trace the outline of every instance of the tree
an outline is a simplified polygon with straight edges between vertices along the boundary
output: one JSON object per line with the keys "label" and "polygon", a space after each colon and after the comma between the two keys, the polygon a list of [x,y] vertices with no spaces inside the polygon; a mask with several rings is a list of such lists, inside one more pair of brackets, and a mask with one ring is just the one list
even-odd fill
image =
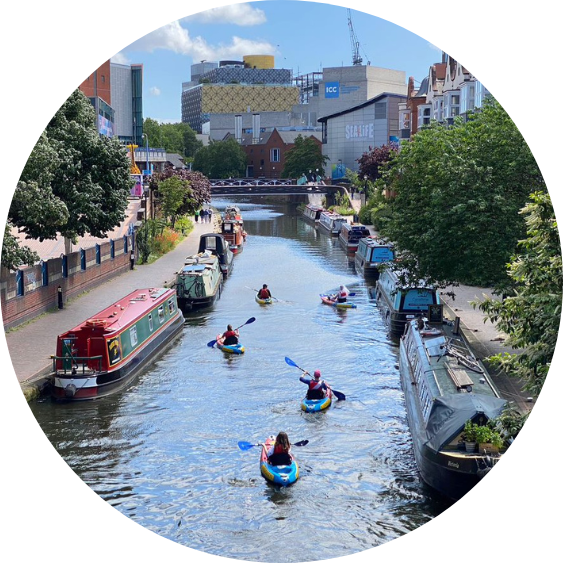
{"label": "tree", "polygon": [[[211,192],[209,180],[199,172],[185,169],[174,169],[170,167],[165,172],[156,174],[152,177],[150,188],[160,192],[162,184],[170,178],[175,178],[181,181],[183,194],[181,205],[175,209],[175,215],[188,214],[192,214],[203,206],[203,204],[211,202]],[[173,187],[164,189],[176,193],[177,183],[173,183]],[[170,208],[174,208],[174,204],[170,203]],[[178,197],[174,194],[174,198]]]}
{"label": "tree", "polygon": [[435,124],[418,132],[410,143],[405,144],[380,182],[397,194],[389,204],[391,214],[382,224],[381,233],[395,242],[400,250],[407,251],[416,257],[417,277],[427,278],[440,285],[458,282],[474,285],[501,285],[507,281],[506,265],[525,232],[525,225],[519,211],[526,203],[529,193],[545,189],[543,179],[531,152],[514,124],[500,105],[493,101],[471,116],[467,124],[460,119],[451,127]]}
{"label": "tree", "polygon": [[194,130],[186,123],[171,123],[160,124],[155,120],[150,118],[146,118],[143,123],[143,131],[147,135],[150,147],[162,147],[168,152],[178,153],[185,158],[192,158],[195,154],[203,145],[197,138]]}
{"label": "tree", "polygon": [[[129,161],[125,150],[117,141],[99,135],[95,124],[96,116],[94,109],[82,92],[76,90],[65,102],[53,117],[36,144],[18,182],[8,215],[8,222],[28,237],[41,240],[57,238],[60,234],[69,240],[89,233],[95,237],[103,237],[123,220],[132,183],[129,174]],[[18,258],[18,253],[3,252],[2,261],[6,267],[15,268],[24,263]],[[7,240],[6,229],[4,239],[7,248],[13,248],[13,241]],[[21,259],[29,259],[31,255],[24,252]]]}
{"label": "tree", "polygon": [[174,228],[175,221],[178,210],[182,207],[185,198],[187,194],[191,195],[191,191],[189,187],[189,181],[185,180],[181,180],[178,176],[174,175],[160,182],[158,188],[161,198],[161,206],[163,214],[165,218],[172,217],[172,228]]}
{"label": "tree", "polygon": [[397,149],[390,145],[383,145],[383,146],[372,148],[370,145],[368,152],[362,154],[362,156],[356,161],[359,163],[358,178],[363,178],[367,177],[370,181],[375,181],[380,178],[381,174],[380,168],[390,161],[392,156],[397,153]]}
{"label": "tree", "polygon": [[526,216],[527,238],[519,243],[520,254],[514,256],[508,268],[508,274],[515,284],[515,293],[501,301],[489,298],[476,303],[491,322],[497,322],[497,327],[509,336],[504,344],[522,352],[514,354],[500,354],[488,359],[509,374],[525,380],[525,388],[537,396],[541,390],[551,364],[559,332],[563,287],[563,269],[560,242],[555,215],[549,195],[545,192],[537,192],[531,195],[531,201],[521,211]]}
{"label": "tree", "polygon": [[215,178],[215,179],[244,176],[246,172],[246,153],[235,139],[231,138],[224,141],[213,141],[209,145],[198,150],[195,155],[193,165],[194,170],[199,171],[209,178]]}
{"label": "tree", "polygon": [[285,155],[285,163],[282,175],[289,178],[296,178],[310,170],[315,171],[318,169],[321,176],[324,176],[324,167],[329,159],[328,156],[323,156],[321,148],[312,136],[304,138],[302,135],[298,135],[293,146]]}

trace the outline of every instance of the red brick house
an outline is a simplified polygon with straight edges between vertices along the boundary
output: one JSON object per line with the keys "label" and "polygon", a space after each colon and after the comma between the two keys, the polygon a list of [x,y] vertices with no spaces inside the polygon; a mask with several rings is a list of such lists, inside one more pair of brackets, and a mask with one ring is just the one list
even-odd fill
{"label": "red brick house", "polygon": [[[300,135],[305,138],[312,137],[321,149],[322,147],[322,135],[320,131],[280,131],[273,129],[274,130],[261,133],[259,138],[255,138],[250,134],[244,134],[240,144],[247,156],[247,167],[246,176],[258,178],[262,177],[267,178],[281,178],[285,163],[285,154],[294,147],[297,136]],[[234,135],[228,134],[225,138],[234,138]]]}

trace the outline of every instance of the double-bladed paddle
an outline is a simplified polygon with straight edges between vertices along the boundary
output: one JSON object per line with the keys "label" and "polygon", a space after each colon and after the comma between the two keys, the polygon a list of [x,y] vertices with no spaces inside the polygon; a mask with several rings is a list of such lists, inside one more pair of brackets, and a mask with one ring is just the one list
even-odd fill
{"label": "double-bladed paddle", "polygon": [[[235,331],[243,327],[244,326],[252,323],[255,322],[256,318],[255,317],[251,317],[244,323],[238,327],[234,329]],[[216,339],[207,343],[208,348],[209,347],[213,347],[216,343]]]}
{"label": "double-bladed paddle", "polygon": [[[238,446],[242,451],[246,451],[256,446],[262,446],[265,444],[261,443],[254,444],[247,442],[243,441],[239,441]],[[304,440],[297,442],[290,445],[298,447],[307,445],[309,442],[309,440]]]}
{"label": "double-bladed paddle", "polygon": [[[293,367],[295,367],[301,370],[302,372],[307,373],[304,369],[300,367],[288,357],[285,357],[285,362],[289,365]],[[342,401],[347,399],[346,398],[345,394],[335,390],[331,388],[332,392],[337,398],[337,399]]]}

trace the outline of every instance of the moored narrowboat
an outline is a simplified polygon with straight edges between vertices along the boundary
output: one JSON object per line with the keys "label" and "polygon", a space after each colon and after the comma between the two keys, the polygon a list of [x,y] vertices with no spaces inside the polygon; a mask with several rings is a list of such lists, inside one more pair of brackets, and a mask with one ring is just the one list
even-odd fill
{"label": "moored narrowboat", "polygon": [[221,232],[227,241],[232,252],[235,254],[242,252],[243,248],[243,243],[245,242],[247,234],[244,228],[244,224],[242,216],[238,207],[234,205],[228,205],[225,210],[221,226]]}
{"label": "moored narrowboat", "polygon": [[[429,331],[422,319],[409,321],[400,342],[399,363],[401,383],[405,398],[408,424],[411,432],[416,463],[422,479],[430,486],[449,498],[456,500],[460,498],[482,479],[501,457],[505,446],[480,444],[477,449],[468,439],[466,423],[478,426],[486,426],[501,414],[506,403],[499,395],[484,367],[475,360],[465,342],[459,338],[455,340],[455,354],[448,354],[448,348],[452,342],[449,325]],[[460,358],[466,358],[465,364],[458,363]]]}
{"label": "moored narrowboat", "polygon": [[208,233],[200,236],[200,240],[198,252],[199,254],[207,252],[212,254],[218,257],[219,266],[224,278],[227,278],[231,273],[234,263],[234,255],[230,249],[228,243],[222,235],[217,233]]}
{"label": "moored narrowboat", "polygon": [[395,257],[393,245],[374,237],[363,237],[358,242],[358,247],[355,253],[354,262],[355,268],[357,273],[362,273],[365,277],[377,280],[380,274],[380,265],[386,262],[393,261]]}
{"label": "moored narrowboat", "polygon": [[207,251],[186,258],[184,266],[176,273],[176,279],[174,284],[180,309],[187,311],[197,308],[207,307],[213,304],[220,296],[223,277],[217,256]]}
{"label": "moored narrowboat", "polygon": [[389,268],[385,268],[376,282],[376,299],[383,312],[384,317],[389,329],[390,334],[394,336],[402,336],[406,323],[422,314],[428,314],[429,307],[441,304],[439,294],[433,286],[428,286],[422,282],[409,287],[401,287],[397,274]]}
{"label": "moored narrowboat", "polygon": [[79,325],[57,337],[56,355],[53,356],[52,397],[58,400],[86,400],[99,398],[120,390],[130,383],[141,368],[163,350],[165,344],[171,341],[183,328],[184,318],[178,307],[175,290],[167,288],[137,289]]}
{"label": "moored narrowboat", "polygon": [[352,255],[357,251],[359,244],[361,238],[370,236],[370,231],[366,226],[360,223],[346,223],[348,222],[342,224],[339,236],[340,245],[347,254]]}
{"label": "moored narrowboat", "polygon": [[303,210],[303,217],[308,220],[316,224],[319,222],[321,213],[326,210],[321,206],[312,204],[308,204]]}
{"label": "moored narrowboat", "polygon": [[328,211],[321,212],[318,225],[328,234],[332,236],[338,236],[341,228],[343,224],[347,222],[347,218],[339,214]]}

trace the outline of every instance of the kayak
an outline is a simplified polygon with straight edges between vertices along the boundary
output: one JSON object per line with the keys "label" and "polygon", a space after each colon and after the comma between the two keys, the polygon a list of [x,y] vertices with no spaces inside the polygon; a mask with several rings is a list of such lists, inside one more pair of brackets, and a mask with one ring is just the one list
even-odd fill
{"label": "kayak", "polygon": [[330,297],[329,296],[325,294],[321,294],[320,296],[323,303],[338,308],[357,308],[356,304],[350,302],[338,303],[337,301],[330,299]]}
{"label": "kayak", "polygon": [[229,345],[223,345],[221,342],[220,334],[217,338],[216,345],[219,349],[226,353],[233,354],[237,354],[239,355],[245,353],[245,348],[241,344]]}
{"label": "kayak", "polygon": [[327,396],[322,399],[312,400],[306,398],[306,397],[302,400],[301,405],[302,410],[306,412],[319,412],[327,409],[331,406],[333,394],[331,389],[329,388]]}
{"label": "kayak", "polygon": [[273,303],[273,299],[271,297],[269,298],[263,299],[259,298],[256,294],[255,298],[256,302],[262,305],[271,304]]}
{"label": "kayak", "polygon": [[269,436],[265,442],[265,449],[261,447],[260,464],[260,468],[262,476],[271,483],[282,486],[288,486],[294,483],[299,477],[299,468],[294,456],[290,453],[292,461],[293,462],[289,465],[278,466],[269,464],[267,457],[266,452],[275,442],[275,436]]}

